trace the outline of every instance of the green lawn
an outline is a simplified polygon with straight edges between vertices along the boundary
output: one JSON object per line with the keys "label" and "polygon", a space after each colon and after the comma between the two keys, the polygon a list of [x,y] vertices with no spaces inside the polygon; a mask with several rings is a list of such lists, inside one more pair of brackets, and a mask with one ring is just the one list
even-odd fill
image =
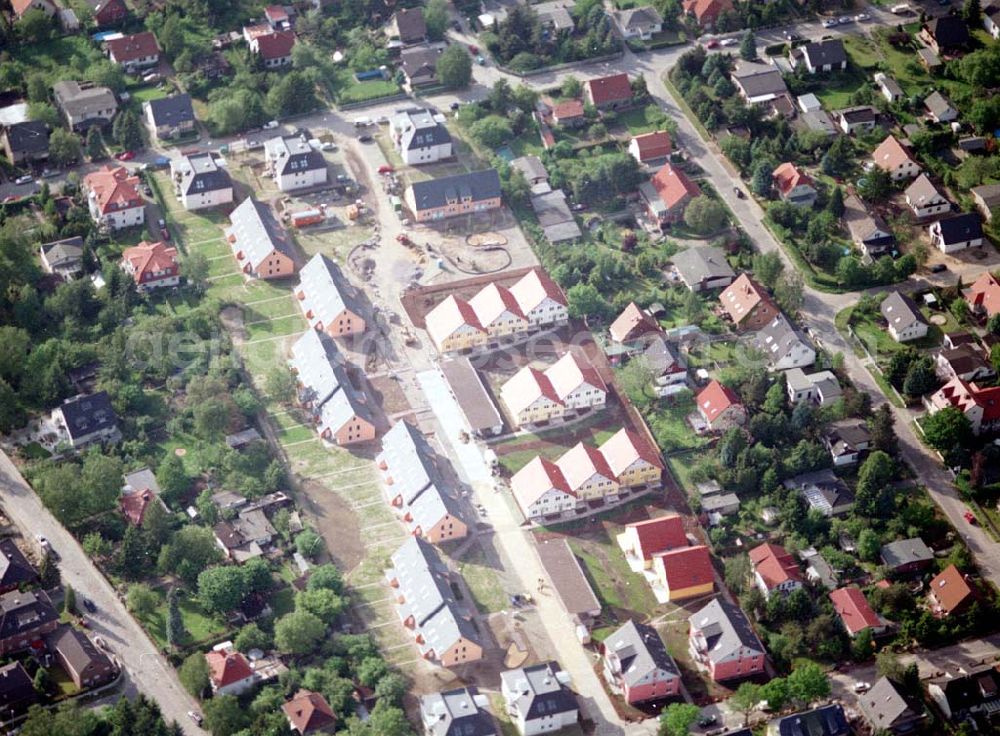
{"label": "green lawn", "polygon": [[687,416],[696,410],[694,395],[689,392],[667,400],[662,400],[654,410],[648,413],[646,418],[661,450],[665,453],[681,450],[691,450],[703,447],[709,442],[708,438],[697,436],[687,421]]}
{"label": "green lawn", "polygon": [[336,102],[340,104],[346,104],[365,101],[393,95],[400,92],[400,87],[392,80],[373,80],[361,82],[357,81],[352,71],[347,69],[338,70],[330,84],[335,91]]}
{"label": "green lawn", "polygon": [[508,607],[508,600],[498,580],[496,570],[490,565],[488,557],[478,545],[468,552],[464,557],[459,568],[460,573],[464,580],[480,613],[486,614],[498,612]]}
{"label": "green lawn", "polygon": [[[185,647],[209,640],[226,632],[227,627],[223,620],[206,612],[196,599],[181,593],[179,597],[179,606],[186,634],[178,646]],[[168,645],[166,633],[166,625],[167,609],[165,593],[161,591],[155,591],[161,599],[161,603],[153,613],[139,619],[148,633],[162,649],[166,649]]]}
{"label": "green lawn", "polygon": [[[605,544],[594,540],[569,538],[570,546],[581,562],[588,578],[606,614],[611,613],[609,609],[613,608],[643,617],[649,617],[658,605],[653,594],[645,580],[629,568],[624,556],[613,539],[609,539]],[[622,530],[616,528],[615,533]]]}
{"label": "green lawn", "polygon": [[648,105],[644,108],[631,110],[618,115],[617,123],[624,127],[631,136],[638,135],[663,129],[664,114],[657,105]]}
{"label": "green lawn", "polygon": [[294,610],[294,590],[289,587],[285,587],[278,590],[271,595],[269,604],[276,619]]}
{"label": "green lawn", "polygon": [[59,696],[68,696],[76,694],[79,691],[69,674],[60,666],[56,665],[48,669],[49,674]]}
{"label": "green lawn", "polygon": [[692,452],[673,455],[667,458],[667,463],[671,472],[681,487],[690,493],[694,487],[694,483],[691,479],[691,473],[697,461],[701,456],[699,453]]}
{"label": "green lawn", "polygon": [[159,88],[156,86],[146,86],[129,90],[130,97],[140,104],[149,101],[164,98],[168,96],[168,90]]}
{"label": "green lawn", "polygon": [[[103,58],[96,46],[84,35],[69,35],[30,45],[17,43],[8,45],[8,50],[11,54],[11,62],[22,68],[23,73],[40,72],[45,75],[50,84],[57,81],[72,79],[83,79],[82,74],[95,62]],[[17,68],[12,65],[11,72]]]}

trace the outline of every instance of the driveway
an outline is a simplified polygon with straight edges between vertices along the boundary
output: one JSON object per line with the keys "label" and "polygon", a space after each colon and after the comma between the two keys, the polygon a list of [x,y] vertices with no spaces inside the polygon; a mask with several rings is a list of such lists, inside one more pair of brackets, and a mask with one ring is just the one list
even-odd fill
{"label": "driveway", "polygon": [[92,632],[101,636],[127,672],[127,693],[133,693],[137,689],[158,703],[165,718],[179,723],[186,734],[200,736],[206,733],[194,724],[186,714],[191,710],[199,710],[198,704],[181,686],[173,668],[159,653],[146,634],[130,615],[109,584],[90,561],[74,538],[47,510],[5,453],[0,452],[0,492],[6,513],[28,540],[43,534],[61,557],[59,565],[64,585],[72,586],[77,595],[91,599],[96,604],[97,612],[86,615]]}

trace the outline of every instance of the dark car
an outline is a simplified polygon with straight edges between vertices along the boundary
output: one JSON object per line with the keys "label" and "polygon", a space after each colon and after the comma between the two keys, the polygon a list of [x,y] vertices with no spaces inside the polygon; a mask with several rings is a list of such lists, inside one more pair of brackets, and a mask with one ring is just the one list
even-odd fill
{"label": "dark car", "polygon": [[364,143],[368,143],[373,141],[373,137],[368,134],[363,134],[358,137],[358,141]]}
{"label": "dark car", "polygon": [[451,23],[452,28],[456,31],[461,32],[462,28],[460,21],[456,19],[454,19]]}
{"label": "dark car", "polygon": [[933,265],[929,270],[933,273],[939,273],[943,272],[947,270],[947,265],[942,263],[938,263]]}
{"label": "dark car", "polygon": [[83,604],[86,610],[91,613],[95,613],[97,611],[97,607],[91,599],[85,597],[83,600]]}
{"label": "dark car", "polygon": [[456,101],[456,102],[451,103],[450,108],[452,111],[456,111],[461,107],[460,103]]}

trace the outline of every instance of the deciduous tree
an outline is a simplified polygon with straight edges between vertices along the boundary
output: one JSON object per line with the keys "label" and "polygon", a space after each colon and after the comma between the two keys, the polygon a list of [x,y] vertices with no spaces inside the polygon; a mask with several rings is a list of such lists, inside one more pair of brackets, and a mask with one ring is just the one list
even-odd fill
{"label": "deciduous tree", "polygon": [[467,87],[472,77],[472,63],[470,55],[461,44],[451,44],[438,58],[436,68],[437,77],[444,86],[455,89]]}

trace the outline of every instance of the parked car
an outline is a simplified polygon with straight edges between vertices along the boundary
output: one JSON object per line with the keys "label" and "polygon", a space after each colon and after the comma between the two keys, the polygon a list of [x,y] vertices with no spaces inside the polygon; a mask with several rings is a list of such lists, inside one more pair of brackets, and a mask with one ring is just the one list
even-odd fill
{"label": "parked car", "polygon": [[23,185],[31,183],[33,181],[33,177],[30,175],[24,175],[19,177],[14,181],[15,185]]}
{"label": "parked car", "polygon": [[831,28],[836,27],[840,22],[836,19],[827,19],[822,22],[822,27],[827,28]]}
{"label": "parked car", "polygon": [[871,686],[868,682],[860,681],[854,683],[853,689],[855,693],[859,693],[859,694],[867,692]]}
{"label": "parked car", "polygon": [[977,518],[970,510],[966,510],[963,514],[963,516],[967,523],[971,525],[977,525]]}
{"label": "parked car", "polygon": [[861,13],[854,16],[855,21],[862,22],[871,20],[871,16],[866,13]]}
{"label": "parked car", "polygon": [[373,123],[371,119],[367,117],[362,117],[354,120],[354,125],[356,128],[365,127],[372,125]]}
{"label": "parked car", "polygon": [[724,47],[731,47],[736,45],[740,42],[735,38],[727,38],[720,41],[720,45]]}
{"label": "parked car", "polygon": [[485,66],[486,64],[486,60],[484,56],[480,55],[479,54],[476,58],[477,63],[481,66]]}
{"label": "parked car", "polygon": [[83,604],[86,610],[91,613],[95,613],[97,610],[96,604],[90,599],[84,596],[83,600]]}
{"label": "parked car", "polygon": [[358,141],[364,143],[368,143],[373,141],[373,137],[368,134],[363,134],[358,137]]}
{"label": "parked car", "polygon": [[135,152],[131,151],[124,151],[116,155],[116,159],[120,161],[129,161],[135,159]]}
{"label": "parked car", "polygon": [[947,270],[947,265],[943,263],[938,263],[933,265],[929,270],[933,273],[939,273],[943,272]]}
{"label": "parked car", "polygon": [[456,19],[453,19],[451,23],[452,28],[456,31],[459,32],[463,29],[462,28],[460,21]]}
{"label": "parked car", "polygon": [[793,43],[798,42],[803,40],[802,36],[796,33],[792,32],[785,32],[785,36],[786,40]]}
{"label": "parked car", "polygon": [[711,39],[704,44],[706,49],[716,49],[720,47],[720,42],[716,39]]}
{"label": "parked car", "polygon": [[843,16],[838,19],[838,23],[842,25],[849,24],[854,20],[849,16]]}
{"label": "parked car", "polygon": [[55,177],[60,175],[60,170],[56,169],[44,168],[41,174],[43,178],[50,178]]}
{"label": "parked car", "polygon": [[698,720],[697,725],[702,728],[710,726],[716,723],[718,719],[717,715],[712,714],[703,717]]}
{"label": "parked car", "polygon": [[394,168],[391,165],[386,164],[379,166],[378,171],[379,174],[389,174],[394,172]]}
{"label": "parked car", "polygon": [[196,725],[201,726],[203,721],[203,719],[201,715],[195,711],[188,711],[187,715]]}
{"label": "parked car", "polygon": [[279,122],[277,120],[269,121],[262,126],[263,129],[268,130],[277,128],[279,126]]}
{"label": "parked car", "polygon": [[744,199],[745,195],[743,191],[738,187],[734,187],[734,192],[738,199]]}
{"label": "parked car", "polygon": [[460,103],[456,101],[456,102],[451,103],[450,108],[452,111],[456,111],[461,107]]}
{"label": "parked car", "polygon": [[336,150],[335,144],[329,141],[327,141],[322,143],[320,147],[322,151],[331,151]]}

